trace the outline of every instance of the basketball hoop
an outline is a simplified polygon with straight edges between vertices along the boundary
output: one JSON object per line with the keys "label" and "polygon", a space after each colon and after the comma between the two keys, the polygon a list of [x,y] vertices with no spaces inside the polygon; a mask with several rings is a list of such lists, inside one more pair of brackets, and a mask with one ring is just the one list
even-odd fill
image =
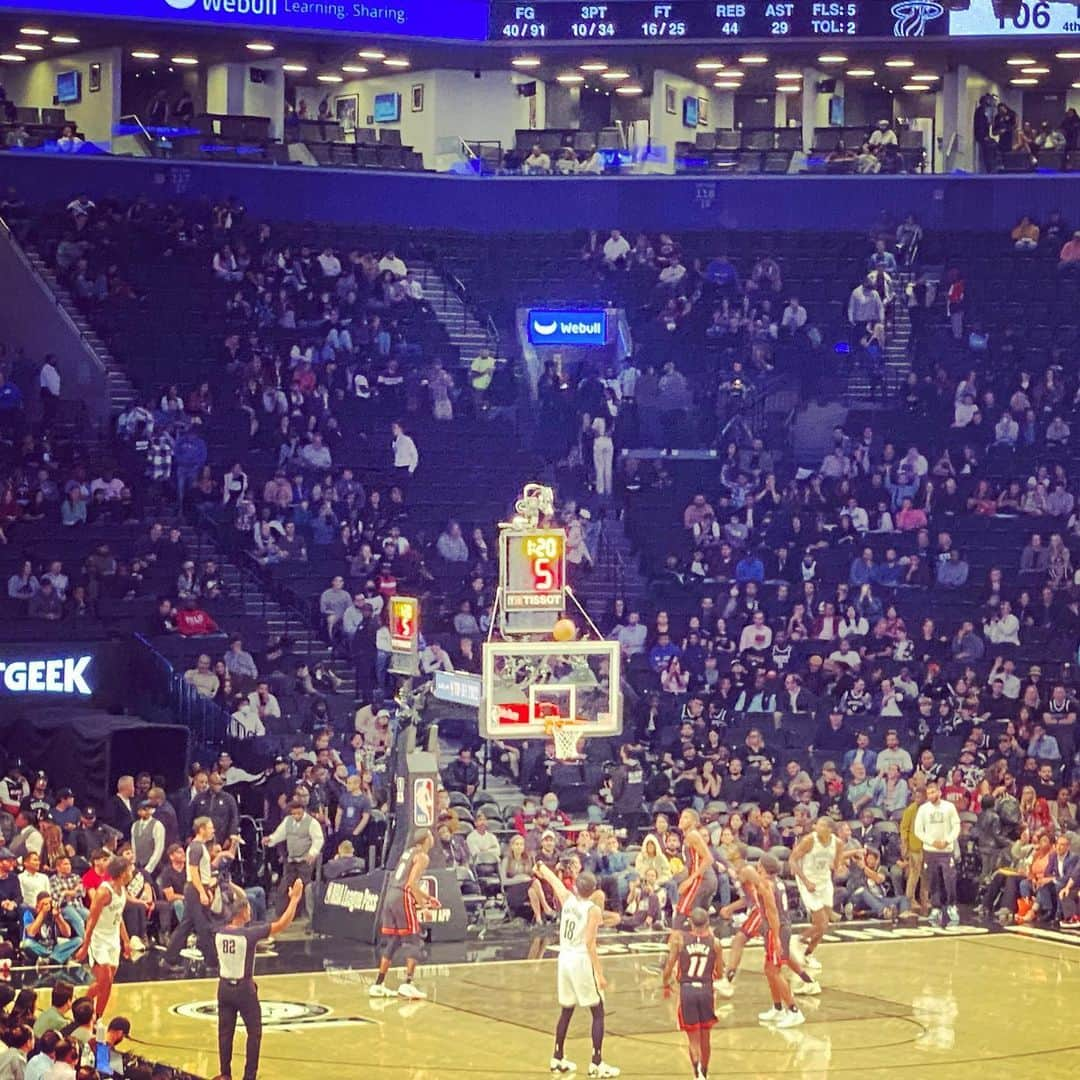
{"label": "basketball hoop", "polygon": [[545,730],[547,737],[553,740],[556,760],[565,762],[577,760],[580,756],[577,749],[579,740],[586,731],[585,725],[579,724],[570,718],[558,716],[550,716],[545,718]]}

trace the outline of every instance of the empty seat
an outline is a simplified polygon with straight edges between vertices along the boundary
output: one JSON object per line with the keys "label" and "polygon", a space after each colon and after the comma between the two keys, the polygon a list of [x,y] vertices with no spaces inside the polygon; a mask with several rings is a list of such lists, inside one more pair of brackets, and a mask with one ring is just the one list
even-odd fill
{"label": "empty seat", "polygon": [[401,133],[399,129],[387,128],[382,128],[379,132],[379,142],[381,146],[390,147],[400,147],[402,144]]}

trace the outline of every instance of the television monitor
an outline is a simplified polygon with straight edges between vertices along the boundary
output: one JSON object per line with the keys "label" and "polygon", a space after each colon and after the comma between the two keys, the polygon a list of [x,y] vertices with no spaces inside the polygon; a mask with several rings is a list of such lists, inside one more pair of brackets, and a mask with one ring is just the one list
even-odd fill
{"label": "television monitor", "polygon": [[375,123],[382,123],[399,122],[401,114],[401,95],[397,93],[381,93],[374,96],[373,111],[373,118]]}
{"label": "television monitor", "polygon": [[843,127],[845,122],[845,98],[838,96],[832,96],[829,102],[829,122],[831,126],[838,127]]}
{"label": "television monitor", "polygon": [[689,128],[694,128],[698,127],[699,111],[698,98],[691,96],[684,98],[683,105],[683,125]]}
{"label": "television monitor", "polygon": [[78,103],[81,99],[81,75],[79,71],[72,70],[59,72],[56,77],[56,103],[62,105]]}

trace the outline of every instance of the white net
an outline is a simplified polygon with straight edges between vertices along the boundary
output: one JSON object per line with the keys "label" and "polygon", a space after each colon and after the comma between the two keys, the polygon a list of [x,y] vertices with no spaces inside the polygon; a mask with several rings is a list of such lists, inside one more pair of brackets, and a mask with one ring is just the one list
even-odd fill
{"label": "white net", "polygon": [[578,745],[583,733],[582,727],[566,720],[555,720],[549,722],[547,726],[548,735],[553,739],[556,758],[561,761],[576,760],[579,756]]}

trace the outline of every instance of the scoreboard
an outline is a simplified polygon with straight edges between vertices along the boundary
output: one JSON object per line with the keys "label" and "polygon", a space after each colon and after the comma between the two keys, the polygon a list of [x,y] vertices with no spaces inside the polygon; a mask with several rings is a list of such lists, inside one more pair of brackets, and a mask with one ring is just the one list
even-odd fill
{"label": "scoreboard", "polygon": [[565,532],[560,529],[508,530],[500,536],[505,549],[501,554],[502,600],[506,611],[540,611],[553,612],[558,618],[565,606]]}
{"label": "scoreboard", "polygon": [[[858,37],[898,38],[940,36],[949,33],[949,16],[943,3],[933,0],[608,0],[604,2],[583,2],[579,0],[537,0],[533,2],[493,0],[490,39],[520,43],[552,41],[577,42],[772,39],[838,39]],[[989,0],[985,0],[988,13],[993,14]]]}

